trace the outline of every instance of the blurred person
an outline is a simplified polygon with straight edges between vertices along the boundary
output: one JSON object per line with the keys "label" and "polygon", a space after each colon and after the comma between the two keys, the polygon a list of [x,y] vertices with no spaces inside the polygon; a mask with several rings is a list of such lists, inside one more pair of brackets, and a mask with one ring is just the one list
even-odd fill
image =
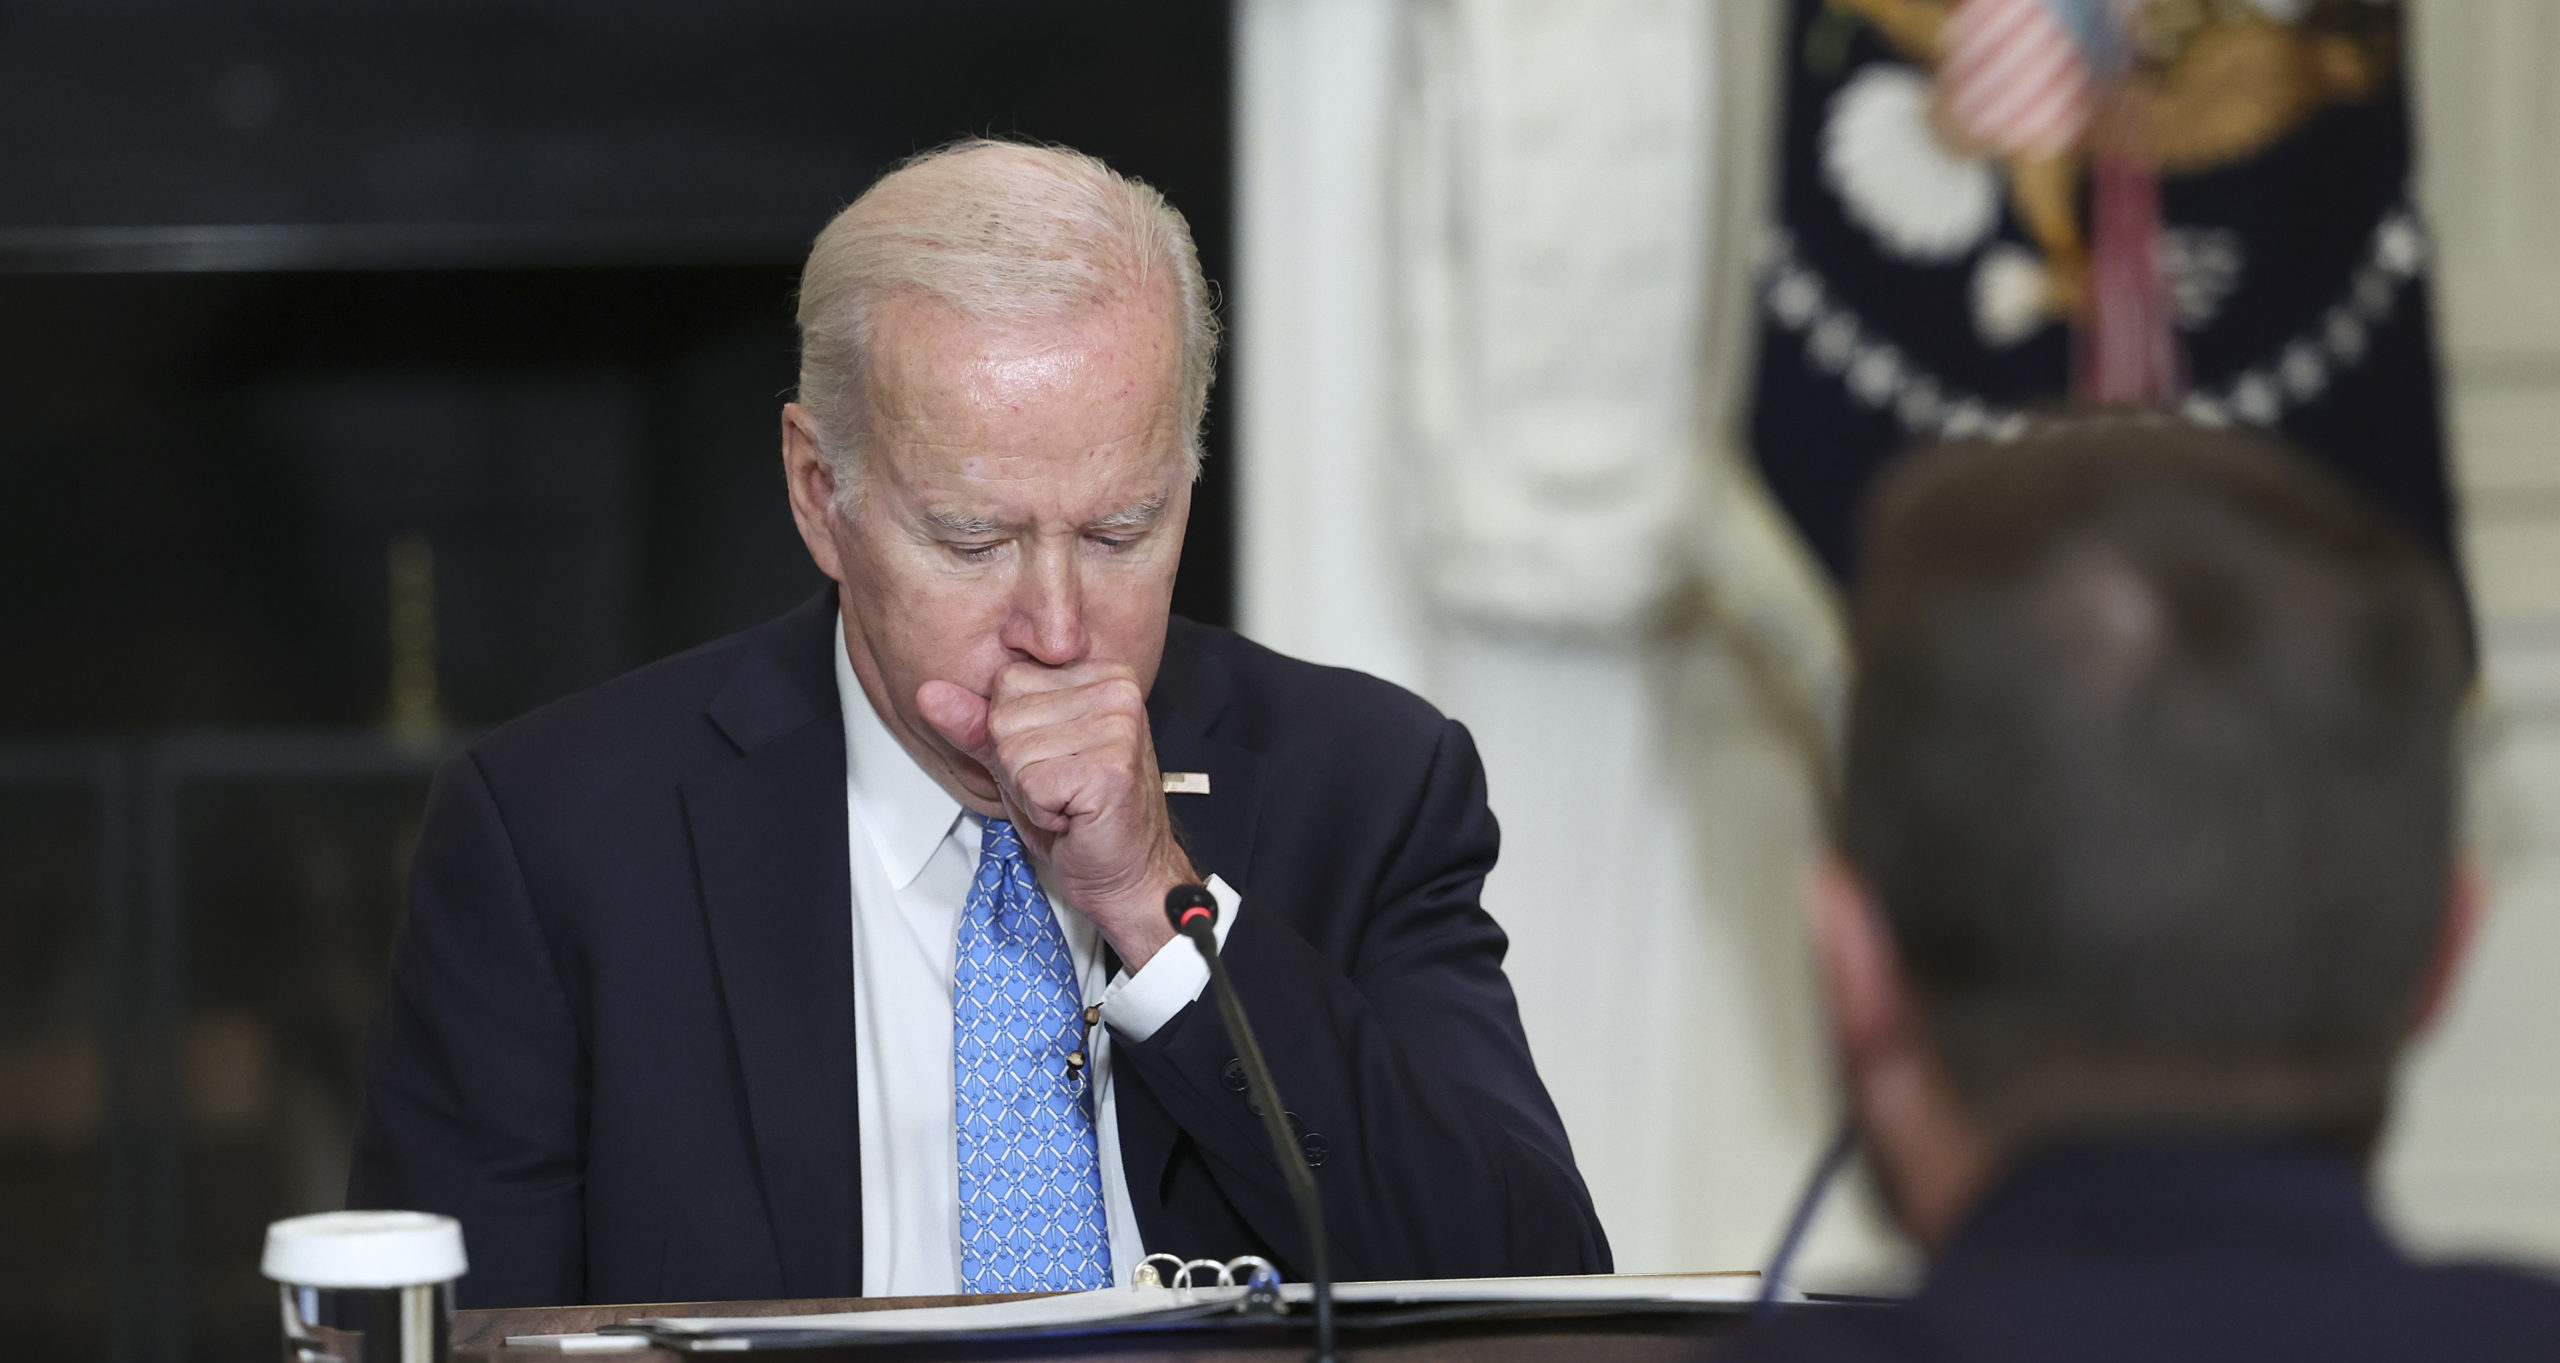
{"label": "blurred person", "polygon": [[977,140],[923,155],[886,175],[818,235],[800,285],[801,383],[780,421],[790,515],[831,588],[779,620],[672,658],[507,724],[444,767],[430,796],[387,1005],[372,1037],[350,1203],[455,1214],[469,1242],[465,1305],[1027,1291],[1125,1283],[1144,1254],[1263,1255],[1302,1277],[1306,1248],[1194,948],[1171,944],[1166,891],[1204,880],[1221,905],[1222,954],[1247,1002],[1324,1197],[1343,1278],[1606,1271],[1610,1256],[1500,970],[1506,939],[1477,902],[1498,847],[1480,763],[1466,730],[1386,682],[1295,661],[1170,613],[1218,332],[1186,222],[1155,192],[1074,151]]}
{"label": "blurred person", "polygon": [[1742,1358],[1994,1360],[2547,1359],[2560,1350],[2560,1285],[2513,1271],[2412,1263],[2374,1218],[2367,1178],[2404,1046],[2442,1008],[2480,893],[2456,848],[2456,717],[2473,668],[2467,618],[2446,565],[2374,504],[2273,439],[2126,413],[2044,422],[2013,443],[1963,443],[1919,455],[1885,479],[1869,519],[1851,623],[1856,669],[1835,857],[1816,875],[1810,897],[1829,1028],[1855,1118],[1892,1213],[1930,1257],[1916,1298],[1891,1307],[1786,1314],[1733,1344]]}

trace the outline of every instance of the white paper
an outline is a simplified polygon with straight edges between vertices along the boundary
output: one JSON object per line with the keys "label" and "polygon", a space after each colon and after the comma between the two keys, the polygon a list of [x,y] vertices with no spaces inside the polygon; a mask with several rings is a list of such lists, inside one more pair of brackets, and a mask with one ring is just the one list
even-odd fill
{"label": "white paper", "polygon": [[504,1342],[508,1348],[547,1348],[576,1353],[637,1351],[655,1347],[654,1342],[644,1335],[590,1333],[508,1335]]}
{"label": "white paper", "polygon": [[888,1334],[957,1334],[1131,1321],[1239,1300],[1245,1289],[1204,1287],[1196,1289],[1136,1289],[1110,1288],[978,1305],[891,1309],[796,1316],[740,1318],[645,1318],[632,1322],[670,1333],[713,1335],[783,1330],[812,1330]]}
{"label": "white paper", "polygon": [[[1335,1284],[1336,1304],[1390,1304],[1417,1305],[1522,1301],[1557,1301],[1596,1304],[1648,1304],[1751,1303],[1760,1293],[1761,1275],[1753,1271],[1703,1274],[1603,1275],[1357,1282]],[[1310,1302],[1313,1291],[1309,1284],[1284,1284],[1283,1298],[1292,1303]]]}

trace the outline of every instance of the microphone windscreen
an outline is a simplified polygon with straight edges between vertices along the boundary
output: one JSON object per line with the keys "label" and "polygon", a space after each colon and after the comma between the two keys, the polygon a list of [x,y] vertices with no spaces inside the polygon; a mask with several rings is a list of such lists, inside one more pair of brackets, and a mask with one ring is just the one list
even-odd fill
{"label": "microphone windscreen", "polygon": [[1195,924],[1213,928],[1218,915],[1217,901],[1204,886],[1196,884],[1181,884],[1167,892],[1165,903],[1167,918],[1177,933],[1187,933]]}

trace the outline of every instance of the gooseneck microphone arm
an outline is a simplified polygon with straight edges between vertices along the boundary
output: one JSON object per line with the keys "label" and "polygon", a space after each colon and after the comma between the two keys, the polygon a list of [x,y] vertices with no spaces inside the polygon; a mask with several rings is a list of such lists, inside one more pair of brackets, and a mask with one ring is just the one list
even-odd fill
{"label": "gooseneck microphone arm", "polygon": [[1855,1149],[1858,1128],[1853,1116],[1843,1118],[1800,1193],[1777,1248],[1764,1271],[1751,1314],[1755,1319],[1770,1317],[1779,1309],[1785,1280],[1822,1201]]}
{"label": "gooseneck microphone arm", "polygon": [[1176,933],[1192,941],[1207,965],[1218,1008],[1241,1062],[1308,1244],[1316,1363],[1336,1363],[1333,1290],[1325,1223],[1318,1190],[1304,1154],[1289,1128],[1284,1107],[1242,1005],[1221,958],[1215,934],[1218,905],[1212,894],[1198,884],[1176,886],[1166,897],[1166,913]]}

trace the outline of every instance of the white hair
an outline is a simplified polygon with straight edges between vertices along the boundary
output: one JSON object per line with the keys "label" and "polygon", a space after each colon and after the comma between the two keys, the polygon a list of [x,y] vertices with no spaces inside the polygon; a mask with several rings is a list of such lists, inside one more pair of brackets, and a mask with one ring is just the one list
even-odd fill
{"label": "white hair", "polygon": [[886,174],[818,233],[804,267],[796,306],[801,345],[798,398],[815,422],[820,452],[836,476],[838,511],[849,509],[861,490],[873,321],[880,300],[899,293],[921,294],[974,320],[1009,323],[1066,317],[1168,288],[1181,313],[1182,343],[1179,398],[1187,476],[1197,477],[1201,459],[1200,430],[1218,347],[1219,327],[1188,224],[1158,191],[1079,151],[1018,142],[971,138],[916,155]]}

